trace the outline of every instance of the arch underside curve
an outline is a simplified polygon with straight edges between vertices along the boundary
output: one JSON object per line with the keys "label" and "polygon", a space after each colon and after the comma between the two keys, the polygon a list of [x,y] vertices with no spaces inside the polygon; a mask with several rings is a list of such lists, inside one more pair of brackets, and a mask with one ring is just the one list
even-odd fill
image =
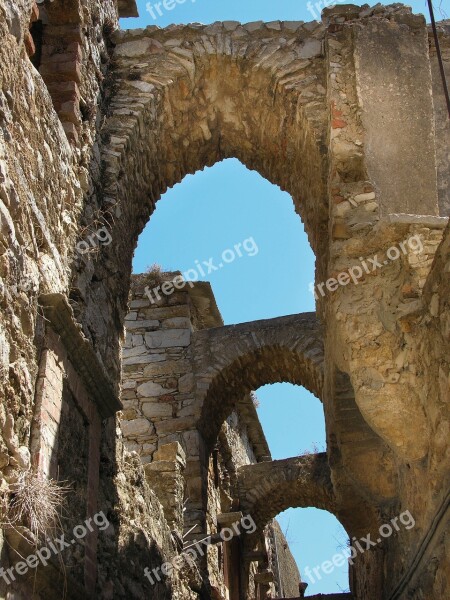
{"label": "arch underside curve", "polygon": [[[109,104],[109,113],[101,132],[101,179],[104,189],[101,197],[89,198],[89,210],[115,216],[111,220],[111,233],[114,243],[100,248],[97,260],[78,264],[73,287],[85,306],[105,304],[103,285],[89,285],[109,279],[107,292],[111,297],[111,313],[102,315],[103,326],[97,341],[105,355],[117,355],[117,340],[107,334],[125,319],[133,253],[139,236],[162,194],[186,176],[226,158],[235,157],[248,167],[291,194],[296,211],[301,215],[312,247],[318,257],[318,270],[325,261],[328,217],[326,194],[327,152],[326,70],[323,49],[324,29],[322,25],[286,27],[279,31],[268,28],[261,32],[250,32],[240,26],[229,31],[223,23],[208,27],[175,26],[167,29],[117,33],[113,69],[115,92]],[[88,312],[84,316],[86,330],[99,331],[98,317]],[[181,43],[181,48],[174,48],[175,39]]]}
{"label": "arch underside curve", "polygon": [[[236,157],[246,166],[291,193],[295,202],[303,201],[302,213],[305,218],[318,216],[318,206],[324,207],[327,118],[323,45],[324,27],[318,25],[312,32],[286,29],[280,32],[266,31],[264,35],[244,31],[229,31],[220,23],[214,32],[185,26],[144,33],[123,32],[117,42],[114,59],[117,91],[110,105],[111,115],[104,127],[106,176],[112,196],[119,190],[140,192],[143,200],[152,203],[169,187],[182,180],[184,176],[229,157]],[[136,183],[138,187],[122,188],[123,178]],[[173,48],[173,42],[181,40],[183,49]]]}
{"label": "arch underside curve", "polygon": [[324,510],[336,515],[336,506],[328,461],[326,453],[318,453],[292,458],[258,463],[241,467],[238,471],[238,482],[241,510],[247,514],[251,514],[259,529],[262,528],[280,513],[290,508],[303,508],[312,507]]}
{"label": "arch underside curve", "polygon": [[198,399],[202,410],[199,428],[208,446],[213,444],[222,424],[233,410],[237,402],[250,392],[266,384],[286,382],[302,386],[320,399],[322,395],[323,381],[323,346],[321,326],[313,312],[201,331],[195,334],[194,339],[196,362],[196,376],[198,388]]}

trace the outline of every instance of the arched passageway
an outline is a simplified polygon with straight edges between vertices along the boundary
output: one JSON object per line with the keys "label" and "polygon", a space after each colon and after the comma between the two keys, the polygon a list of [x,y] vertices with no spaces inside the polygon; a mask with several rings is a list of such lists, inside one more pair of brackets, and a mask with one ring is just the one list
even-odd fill
{"label": "arched passageway", "polygon": [[[102,260],[81,265],[73,287],[84,300],[80,305],[80,316],[110,359],[110,368],[117,369],[118,340],[110,334],[124,319],[129,288],[132,257],[138,238],[162,194],[189,173],[193,173],[231,156],[291,194],[296,210],[302,217],[312,247],[318,258],[317,269],[323,269],[328,231],[325,181],[327,173],[325,144],[327,129],[323,43],[324,29],[320,24],[312,31],[287,24],[282,31],[268,31],[256,36],[243,28],[230,28],[217,24],[210,37],[190,26],[181,29],[186,41],[182,53],[173,49],[171,41],[175,34],[168,30],[138,33],[122,32],[115,41],[116,81],[120,86],[110,105],[110,113],[102,132],[104,142],[102,171],[106,189],[97,209],[104,212],[114,210],[121,216],[110,225],[114,243],[101,248]],[[104,312],[101,319],[91,313],[82,314],[84,307],[101,303],[114,308]]]}
{"label": "arched passageway", "polygon": [[214,329],[200,331],[194,335],[196,377],[198,386],[197,397],[202,412],[199,427],[207,443],[212,443],[216,439],[219,428],[238,400],[250,392],[266,384],[285,381],[303,386],[317,396],[321,397],[323,381],[323,351],[320,325],[313,313],[302,314]]}
{"label": "arched passageway", "polygon": [[336,506],[327,457],[325,453],[319,453],[281,460],[263,462],[256,464],[241,467],[238,472],[238,483],[242,509],[252,515],[259,527],[263,527],[278,514],[289,508],[308,507],[314,507],[332,512],[336,512]]}
{"label": "arched passageway", "polygon": [[[348,562],[348,557],[351,553],[349,546],[349,537],[347,532],[335,515],[325,510],[309,508],[288,509],[288,510],[277,515],[276,519],[285,535],[287,542],[300,571],[302,581],[308,585],[306,592],[306,597],[317,594],[342,594],[350,591],[350,583],[349,578],[351,567]],[[345,597],[339,596],[337,600],[344,600]]]}

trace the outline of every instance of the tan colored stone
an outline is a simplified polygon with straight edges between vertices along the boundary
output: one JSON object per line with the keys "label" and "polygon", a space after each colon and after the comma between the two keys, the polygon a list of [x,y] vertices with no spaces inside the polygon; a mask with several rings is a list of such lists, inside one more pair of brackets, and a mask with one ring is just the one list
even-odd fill
{"label": "tan colored stone", "polygon": [[121,425],[124,437],[133,437],[144,434],[150,434],[154,429],[151,423],[147,419],[141,418],[128,421],[122,421]]}
{"label": "tan colored stone", "polygon": [[172,408],[171,404],[163,404],[152,402],[146,402],[144,401],[142,405],[142,412],[147,418],[152,420],[156,418],[165,417],[172,417]]}
{"label": "tan colored stone", "polygon": [[170,388],[166,388],[158,383],[148,381],[137,386],[137,394],[142,397],[146,398],[155,397],[161,396],[169,393],[175,391],[176,387]]}

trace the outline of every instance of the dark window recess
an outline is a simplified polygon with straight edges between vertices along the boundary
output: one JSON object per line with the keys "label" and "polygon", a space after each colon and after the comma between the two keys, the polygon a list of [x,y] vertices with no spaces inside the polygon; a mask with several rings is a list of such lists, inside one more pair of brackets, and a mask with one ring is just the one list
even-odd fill
{"label": "dark window recess", "polygon": [[35,53],[30,59],[35,68],[38,70],[41,64],[42,59],[43,37],[44,29],[44,25],[42,20],[37,20],[31,25],[30,30],[31,35],[35,46]]}

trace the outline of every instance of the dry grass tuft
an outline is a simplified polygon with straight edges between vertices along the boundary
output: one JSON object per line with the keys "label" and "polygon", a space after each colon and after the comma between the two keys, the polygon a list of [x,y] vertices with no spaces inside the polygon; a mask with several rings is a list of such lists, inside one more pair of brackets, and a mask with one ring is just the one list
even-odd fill
{"label": "dry grass tuft", "polygon": [[40,540],[45,539],[61,529],[60,518],[66,495],[69,490],[67,486],[53,480],[46,479],[34,471],[25,471],[20,474],[17,482],[9,485],[9,502],[5,511],[6,521],[5,525],[12,527],[25,527],[30,530],[36,543]]}
{"label": "dry grass tuft", "polygon": [[145,282],[150,286],[160,285],[164,280],[164,273],[162,267],[155,263],[147,268],[145,272]]}

